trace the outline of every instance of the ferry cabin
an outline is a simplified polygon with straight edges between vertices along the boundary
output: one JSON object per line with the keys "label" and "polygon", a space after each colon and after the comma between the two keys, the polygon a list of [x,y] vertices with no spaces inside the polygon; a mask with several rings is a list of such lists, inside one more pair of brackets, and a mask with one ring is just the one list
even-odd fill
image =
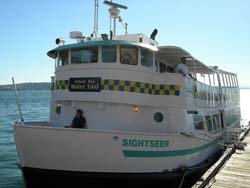
{"label": "ferry cabin", "polygon": [[[115,40],[91,40],[74,44],[64,45],[60,46],[55,49],[48,52],[49,56],[55,59],[55,77],[52,78],[52,91],[50,119],[50,126],[63,127],[70,124],[74,116],[75,110],[79,108],[84,111],[84,115],[87,121],[87,129],[94,130],[98,130],[169,134],[175,134],[181,132],[195,132],[199,133],[204,132],[214,134],[220,133],[222,129],[228,126],[235,126],[239,125],[240,119],[239,96],[238,82],[235,74],[220,70],[216,67],[208,67],[193,57],[186,51],[178,47],[170,46],[157,47],[157,43],[151,39],[142,34],[116,36]],[[176,66],[183,55],[188,59],[187,64],[191,73],[196,79],[185,77],[179,73],[175,73]]]}

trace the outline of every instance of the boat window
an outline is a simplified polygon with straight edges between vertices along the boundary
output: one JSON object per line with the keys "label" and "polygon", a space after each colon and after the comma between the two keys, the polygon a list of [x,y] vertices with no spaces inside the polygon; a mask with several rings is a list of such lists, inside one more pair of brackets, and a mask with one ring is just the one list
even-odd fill
{"label": "boat window", "polygon": [[213,118],[214,131],[217,132],[219,131],[220,127],[219,115],[217,114],[218,115],[214,115]]}
{"label": "boat window", "polygon": [[159,123],[160,122],[162,122],[164,117],[162,113],[160,112],[156,112],[154,115],[154,120]]}
{"label": "boat window", "polygon": [[59,51],[57,57],[57,66],[61,66],[69,64],[68,63],[68,50],[63,50],[65,51]]}
{"label": "boat window", "polygon": [[224,75],[227,85],[228,88],[230,85],[228,78],[228,75],[226,74],[224,74]]}
{"label": "boat window", "polygon": [[231,75],[232,85],[234,88],[236,86],[235,79],[234,80],[234,75]]}
{"label": "boat window", "polygon": [[232,122],[231,109],[230,111],[226,111],[225,113],[225,117],[226,125],[229,126]]}
{"label": "boat window", "polygon": [[193,118],[195,129],[200,130],[204,130],[204,125],[203,116],[199,115],[194,115]]}
{"label": "boat window", "polygon": [[160,73],[162,73],[166,72],[167,68],[166,64],[160,63]]}
{"label": "boat window", "polygon": [[210,74],[210,76],[211,86],[215,86],[214,83],[214,74]]}
{"label": "boat window", "polygon": [[210,81],[209,74],[203,74],[204,76],[204,82],[206,85],[210,85]]}
{"label": "boat window", "polygon": [[115,46],[105,46],[107,47],[102,47],[102,62],[107,63],[115,63],[117,60],[116,61],[117,57],[117,51]]}
{"label": "boat window", "polygon": [[208,74],[203,73],[199,72],[200,73],[196,73],[196,77],[197,81],[198,81],[207,85],[210,85],[211,80],[210,79],[210,75]]}
{"label": "boat window", "polygon": [[239,121],[240,117],[240,109],[238,108],[234,109],[232,109],[228,111],[225,112],[225,117],[226,125],[229,126],[234,122],[237,121]]}
{"label": "boat window", "polygon": [[225,76],[222,72],[221,75],[223,82],[223,86],[226,87],[227,87],[227,83],[225,77]]}
{"label": "boat window", "polygon": [[167,65],[167,72],[172,73],[174,73],[174,68],[170,66]]}
{"label": "boat window", "polygon": [[207,128],[209,132],[213,130],[212,124],[212,120],[211,116],[206,116],[206,120]]}
{"label": "boat window", "polygon": [[229,77],[230,86],[233,87],[234,85],[233,81],[232,76],[231,74],[228,75]]}
{"label": "boat window", "polygon": [[163,63],[160,63],[160,73],[169,72],[170,73],[174,73],[174,68],[170,66]]}
{"label": "boat window", "polygon": [[202,84],[204,81],[204,75],[199,73],[196,73],[196,77],[197,81],[201,82]]}
{"label": "boat window", "polygon": [[230,87],[234,86],[233,85],[232,78],[231,79],[231,74],[228,74],[229,84],[230,82]]}
{"label": "boat window", "polygon": [[227,75],[229,86],[230,88],[232,85],[230,77],[230,74],[227,74]]}
{"label": "boat window", "polygon": [[221,72],[219,75],[221,86],[224,87],[225,85],[223,77],[223,74]]}
{"label": "boat window", "polygon": [[156,60],[155,63],[155,72],[159,72],[159,64]]}
{"label": "boat window", "polygon": [[141,49],[141,65],[144,66],[149,67],[153,67],[153,53],[150,51],[143,49]]}
{"label": "boat window", "polygon": [[234,83],[233,75],[231,74],[230,73],[231,86],[232,87],[234,87],[235,84]]}
{"label": "boat window", "polygon": [[240,117],[240,110],[241,109],[238,108],[234,109],[234,115],[233,113],[234,117],[234,121],[239,121]]}
{"label": "boat window", "polygon": [[98,48],[85,48],[83,49],[72,50],[71,53],[71,64],[75,64],[90,63],[97,63],[98,61]]}
{"label": "boat window", "polygon": [[235,75],[233,75],[234,85],[236,88],[237,86],[237,81],[235,80],[237,80]]}
{"label": "boat window", "polygon": [[120,61],[122,64],[137,65],[138,63],[138,48],[129,46],[121,46],[120,49]]}

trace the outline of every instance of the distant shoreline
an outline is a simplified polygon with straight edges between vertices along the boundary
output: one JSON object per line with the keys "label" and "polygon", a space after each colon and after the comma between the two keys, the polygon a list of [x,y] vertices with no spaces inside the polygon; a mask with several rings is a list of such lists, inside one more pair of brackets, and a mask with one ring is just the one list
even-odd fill
{"label": "distant shoreline", "polygon": [[[34,83],[30,82],[28,83],[24,83],[16,84],[17,90],[45,90],[50,90],[51,88],[51,83],[49,82],[42,82]],[[13,90],[13,86],[12,84],[8,84],[6,85],[0,85],[0,91],[9,91]]]}
{"label": "distant shoreline", "polygon": [[[49,82],[27,82],[29,83],[24,83],[16,84],[17,88],[17,89],[21,91],[22,90],[50,90],[51,88],[51,83]],[[8,84],[6,85],[0,85],[0,91],[9,91],[13,90],[13,86],[12,84]],[[247,87],[242,86],[244,87],[240,87],[240,89],[250,89],[250,86],[245,86]]]}

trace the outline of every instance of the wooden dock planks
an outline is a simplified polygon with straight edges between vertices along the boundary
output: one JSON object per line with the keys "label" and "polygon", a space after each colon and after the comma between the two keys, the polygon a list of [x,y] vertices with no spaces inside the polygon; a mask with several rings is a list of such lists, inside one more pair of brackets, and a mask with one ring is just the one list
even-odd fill
{"label": "wooden dock planks", "polygon": [[216,163],[211,166],[203,175],[192,187],[193,188],[246,188],[250,188],[250,135],[249,131],[250,131],[249,125],[242,134],[240,140],[247,144],[243,150],[236,150],[236,147],[231,148],[227,148],[227,149]]}
{"label": "wooden dock planks", "polygon": [[240,150],[238,150],[233,154],[220,171],[214,178],[213,181],[214,183],[210,184],[210,187],[213,188],[250,188],[250,134],[248,134],[243,141],[247,143],[247,145],[244,151]]}

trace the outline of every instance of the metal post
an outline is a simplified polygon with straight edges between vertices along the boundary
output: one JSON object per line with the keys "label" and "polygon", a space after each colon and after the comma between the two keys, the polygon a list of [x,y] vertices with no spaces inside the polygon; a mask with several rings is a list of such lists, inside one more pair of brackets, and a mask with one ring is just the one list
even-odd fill
{"label": "metal post", "polygon": [[114,19],[113,22],[114,20],[113,25],[114,28],[113,29],[113,35],[116,36],[116,18],[112,18]]}
{"label": "metal post", "polygon": [[239,85],[237,77],[236,78],[235,76],[236,80],[237,87],[239,87]]}
{"label": "metal post", "polygon": [[223,83],[223,87],[227,86],[226,85],[224,77],[224,73],[222,72],[221,71],[221,75]]}
{"label": "metal post", "polygon": [[[110,14],[110,34],[112,31],[112,18]],[[112,3],[112,0],[111,1]],[[112,38],[112,37],[111,36],[111,38]]]}
{"label": "metal post", "polygon": [[24,122],[21,109],[18,96],[17,91],[16,85],[13,77],[12,76],[13,88],[15,93],[17,105],[20,117],[22,124]]}
{"label": "metal post", "polygon": [[210,73],[209,71],[208,75],[210,88],[212,85],[211,84]]}
{"label": "metal post", "polygon": [[217,74],[218,85],[219,87],[219,100],[221,106],[222,104],[222,86],[220,77],[220,73],[221,74],[218,70],[216,74]]}
{"label": "metal post", "polygon": [[98,8],[99,4],[98,6],[98,0],[95,0],[94,9],[94,36],[96,40],[98,36]]}
{"label": "metal post", "polygon": [[129,34],[128,33],[127,28],[128,24],[126,22],[125,25],[125,35]]}
{"label": "metal post", "polygon": [[193,62],[192,60],[193,64],[194,77],[197,78],[196,73],[196,69],[195,60],[192,56],[192,58]]}

